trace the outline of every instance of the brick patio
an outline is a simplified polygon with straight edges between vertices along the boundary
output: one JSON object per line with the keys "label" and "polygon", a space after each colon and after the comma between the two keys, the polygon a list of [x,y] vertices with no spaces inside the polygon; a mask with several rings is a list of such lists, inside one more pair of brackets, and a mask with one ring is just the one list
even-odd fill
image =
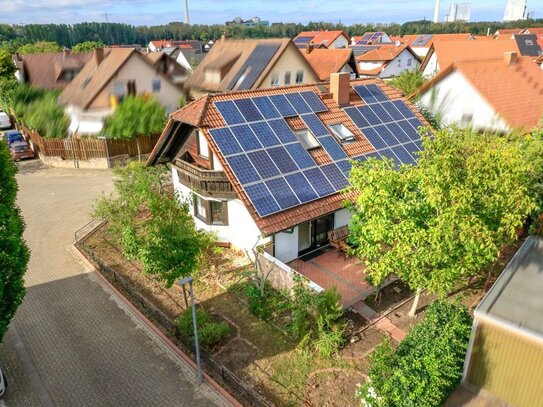
{"label": "brick patio", "polygon": [[334,250],[330,249],[318,256],[306,261],[299,259],[292,261],[288,265],[325,289],[336,287],[341,296],[343,306],[347,308],[362,300],[374,291],[374,287],[366,282],[365,266],[356,258],[346,258]]}

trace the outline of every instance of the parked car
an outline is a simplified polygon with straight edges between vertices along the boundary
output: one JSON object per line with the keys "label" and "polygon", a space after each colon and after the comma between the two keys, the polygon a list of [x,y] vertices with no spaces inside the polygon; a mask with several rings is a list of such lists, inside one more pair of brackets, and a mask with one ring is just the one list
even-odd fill
{"label": "parked car", "polygon": [[6,390],[7,386],[7,382],[5,377],[0,367],[0,398],[2,398]]}
{"label": "parked car", "polygon": [[20,141],[24,141],[24,139],[21,133],[17,130],[12,130],[10,131],[5,131],[4,134],[4,140],[10,145],[15,142]]}
{"label": "parked car", "polygon": [[11,128],[12,125],[9,117],[4,111],[0,110],[0,129],[7,129]]}
{"label": "parked car", "polygon": [[14,161],[18,161],[22,159],[29,158],[33,158],[35,157],[34,153],[26,141],[17,141],[10,144],[10,149],[12,158]]}

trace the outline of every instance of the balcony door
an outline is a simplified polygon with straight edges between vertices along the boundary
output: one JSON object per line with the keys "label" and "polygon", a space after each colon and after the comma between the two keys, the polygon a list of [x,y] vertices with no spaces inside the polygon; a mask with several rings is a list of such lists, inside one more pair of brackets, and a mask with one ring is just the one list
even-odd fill
{"label": "balcony door", "polygon": [[332,214],[326,216],[303,223],[298,226],[298,255],[300,256],[315,250],[327,244],[328,244],[328,231],[333,230],[333,224],[334,216]]}

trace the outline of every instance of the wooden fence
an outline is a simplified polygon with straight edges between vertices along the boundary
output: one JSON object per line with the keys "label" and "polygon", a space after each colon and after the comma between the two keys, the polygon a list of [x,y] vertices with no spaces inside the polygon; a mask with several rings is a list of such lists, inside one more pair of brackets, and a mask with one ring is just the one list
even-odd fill
{"label": "wooden fence", "polygon": [[59,158],[63,160],[82,161],[86,161],[96,159],[107,159],[109,164],[110,159],[121,157],[129,159],[149,154],[158,140],[159,135],[147,136],[141,136],[133,139],[125,140],[115,140],[104,138],[99,139],[95,138],[77,138],[55,139],[46,139],[40,136],[40,134],[25,127],[21,129],[32,142],[37,153],[42,157],[50,157]]}

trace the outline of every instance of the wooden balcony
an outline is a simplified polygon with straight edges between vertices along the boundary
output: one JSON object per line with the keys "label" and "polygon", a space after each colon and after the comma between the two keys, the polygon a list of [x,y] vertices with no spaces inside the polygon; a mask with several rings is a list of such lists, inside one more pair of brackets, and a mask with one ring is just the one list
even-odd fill
{"label": "wooden balcony", "polygon": [[237,195],[228,179],[223,171],[206,170],[189,163],[179,158],[177,158],[173,163],[173,167],[177,169],[179,180],[182,184],[199,193],[205,195],[220,198],[235,198]]}

